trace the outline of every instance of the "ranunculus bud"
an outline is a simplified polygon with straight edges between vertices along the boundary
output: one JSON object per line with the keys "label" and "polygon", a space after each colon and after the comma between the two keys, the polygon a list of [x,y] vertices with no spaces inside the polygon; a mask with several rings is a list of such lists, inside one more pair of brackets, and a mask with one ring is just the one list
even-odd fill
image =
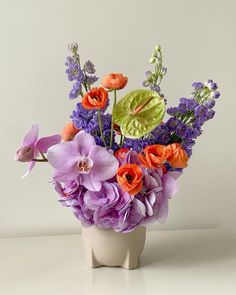
{"label": "ranunculus bud", "polygon": [[17,161],[24,162],[29,162],[33,160],[34,155],[34,151],[32,147],[28,146],[29,147],[23,147],[17,150],[16,155],[16,157],[15,157]]}

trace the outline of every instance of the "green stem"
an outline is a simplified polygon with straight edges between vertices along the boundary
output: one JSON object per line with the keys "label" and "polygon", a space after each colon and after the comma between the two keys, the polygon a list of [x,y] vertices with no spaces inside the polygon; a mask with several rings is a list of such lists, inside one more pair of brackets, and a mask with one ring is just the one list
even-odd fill
{"label": "green stem", "polygon": [[45,158],[46,159],[34,159],[31,161],[38,162],[47,162],[49,161]]}
{"label": "green stem", "polygon": [[104,138],[103,133],[102,122],[100,110],[98,110],[98,121],[100,132],[100,136],[105,146],[106,148],[107,146],[107,145]]}
{"label": "green stem", "polygon": [[119,143],[120,147],[121,148],[122,148],[124,141],[125,138],[122,133],[120,139],[120,145]]}
{"label": "green stem", "polygon": [[113,115],[113,111],[116,104],[117,97],[116,95],[116,91],[114,88],[114,100],[112,114],[111,128],[110,137],[110,148],[112,147],[113,139],[113,128],[114,122]]}

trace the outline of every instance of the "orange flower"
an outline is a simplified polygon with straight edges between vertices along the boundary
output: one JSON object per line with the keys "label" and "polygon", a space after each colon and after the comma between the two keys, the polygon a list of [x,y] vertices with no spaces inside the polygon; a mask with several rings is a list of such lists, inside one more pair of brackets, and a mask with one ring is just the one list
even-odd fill
{"label": "orange flower", "polygon": [[150,168],[158,168],[162,166],[166,162],[168,155],[167,147],[164,145],[157,144],[155,145],[148,146],[142,151],[144,152],[139,154],[139,159],[140,161],[145,167]]}
{"label": "orange flower", "polygon": [[179,143],[172,143],[174,144],[169,144],[167,147],[167,149],[169,153],[168,159],[167,159],[171,166],[175,168],[183,168],[187,167],[188,157],[188,156],[186,152]]}
{"label": "orange flower", "polygon": [[125,75],[124,77],[121,73],[112,73],[107,75],[103,78],[103,79],[101,84],[104,88],[113,90],[117,90],[122,89],[126,86],[128,79]]}
{"label": "orange flower", "polygon": [[98,88],[93,88],[85,94],[83,98],[82,99],[82,104],[83,108],[92,110],[95,109],[101,109],[105,107],[108,99],[108,93],[104,88],[100,87]]}
{"label": "orange flower", "polygon": [[127,165],[123,165],[118,169],[117,174],[117,181],[123,190],[123,191],[127,192],[131,195],[135,195],[141,191],[143,185],[142,176],[142,171],[140,167],[138,165],[134,164],[125,164]]}
{"label": "orange flower", "polygon": [[62,128],[61,136],[64,141],[71,141],[80,130],[81,129],[77,129],[74,125],[73,122],[68,123],[63,129]]}
{"label": "orange flower", "polygon": [[129,153],[129,148],[122,148],[118,150],[117,150],[114,155],[115,155],[116,158],[122,160],[124,160],[127,153],[128,151]]}

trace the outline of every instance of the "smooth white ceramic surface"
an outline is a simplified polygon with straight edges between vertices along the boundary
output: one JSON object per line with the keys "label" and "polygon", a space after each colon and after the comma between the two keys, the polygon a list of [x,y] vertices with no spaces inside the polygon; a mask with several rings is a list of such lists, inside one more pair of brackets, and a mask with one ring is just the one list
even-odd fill
{"label": "smooth white ceramic surface", "polygon": [[146,235],[146,227],[138,227],[134,230],[130,232],[125,234],[120,232],[116,232],[112,229],[102,229],[95,226],[90,227],[81,227],[82,238],[84,245],[85,254],[88,266],[94,268],[102,266],[120,266],[127,269],[134,269],[138,267],[139,263],[139,258],[142,251],[145,245]]}
{"label": "smooth white ceramic surface", "polygon": [[103,267],[94,269],[89,268],[86,264],[80,235],[54,236],[4,239],[0,239],[0,295],[47,295],[51,294],[62,295],[118,295],[122,294],[149,295],[220,295],[224,294],[231,295],[236,295],[236,235],[231,232],[225,232],[217,230],[194,230],[192,231],[156,231],[147,233],[147,243],[141,258],[141,267],[134,270],[126,270],[122,268]]}

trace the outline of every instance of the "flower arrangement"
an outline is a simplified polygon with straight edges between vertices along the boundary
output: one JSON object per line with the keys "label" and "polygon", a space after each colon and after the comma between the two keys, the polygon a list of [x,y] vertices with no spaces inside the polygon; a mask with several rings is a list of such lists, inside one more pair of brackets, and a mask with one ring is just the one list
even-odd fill
{"label": "flower arrangement", "polygon": [[[83,226],[89,226],[96,225],[101,228],[111,228],[118,232],[129,232],[141,225],[146,225],[157,221],[165,222],[168,212],[168,203],[170,198],[175,195],[178,189],[176,180],[187,166],[196,139],[202,132],[202,126],[208,120],[213,118],[215,113],[213,109],[216,100],[220,95],[217,84],[208,79],[205,83],[197,82],[193,83],[191,96],[181,98],[177,107],[166,107],[167,102],[160,88],[161,82],[168,70],[163,66],[161,46],[156,45],[151,55],[149,62],[154,66],[154,71],[146,71],[142,89],[131,91],[117,102],[117,93],[127,85],[128,78],[120,73],[112,73],[105,76],[98,87],[92,86],[98,79],[94,65],[90,60],[86,61],[82,67],[78,50],[78,46],[75,42],[69,46],[70,55],[66,60],[66,72],[69,81],[73,82],[72,89],[69,94],[70,99],[81,98],[71,116],[71,122],[63,128],[61,135],[38,138],[39,127],[35,123],[24,138],[22,144],[16,153],[16,160],[30,163],[26,175],[32,170],[36,163],[47,162],[53,167],[53,181],[60,200],[63,206],[70,207]],[[112,113],[106,112],[111,100],[112,104]],[[166,121],[162,121],[166,112],[169,116]]]}

